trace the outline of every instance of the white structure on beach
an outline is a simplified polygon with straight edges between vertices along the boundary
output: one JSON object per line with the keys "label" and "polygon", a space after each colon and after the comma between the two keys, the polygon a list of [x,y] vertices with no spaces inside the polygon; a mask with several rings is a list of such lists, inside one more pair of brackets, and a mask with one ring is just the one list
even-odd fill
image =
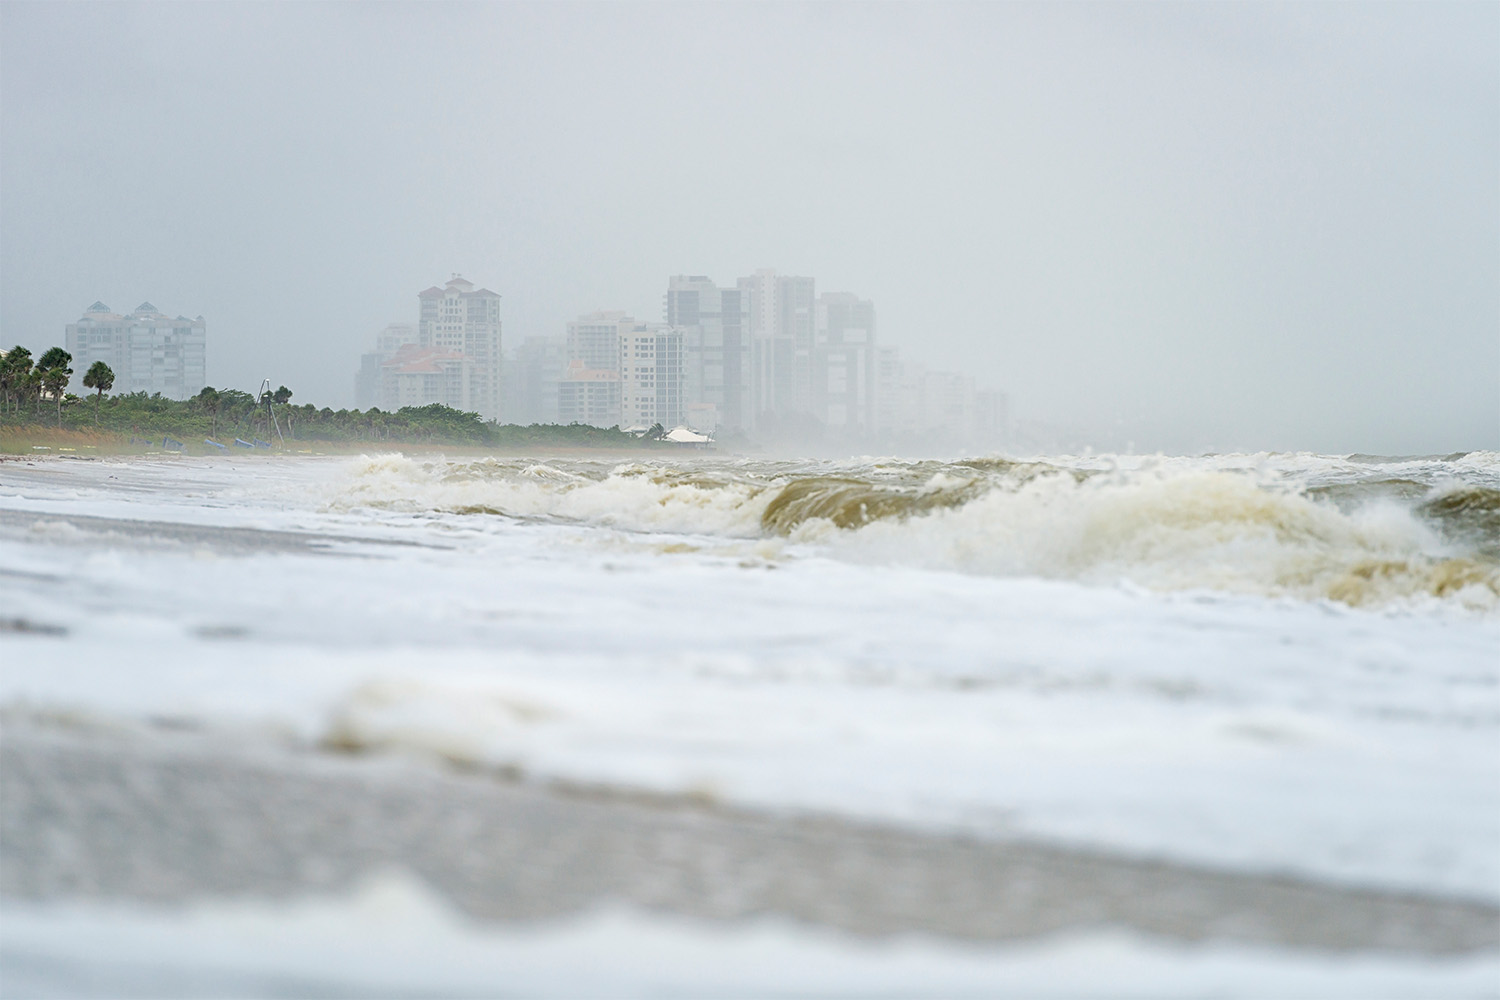
{"label": "white structure on beach", "polygon": [[72,365],[78,382],[96,360],[105,362],[115,373],[114,393],[148,392],[180,400],[194,396],[206,385],[205,370],[206,335],[204,318],[168,317],[146,301],[129,315],[118,315],[97,300],[78,321],[65,327],[65,348],[73,357]]}

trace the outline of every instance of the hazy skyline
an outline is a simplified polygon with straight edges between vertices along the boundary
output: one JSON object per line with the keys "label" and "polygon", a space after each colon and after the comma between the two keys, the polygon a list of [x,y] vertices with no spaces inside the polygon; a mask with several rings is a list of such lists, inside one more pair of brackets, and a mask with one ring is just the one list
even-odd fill
{"label": "hazy skyline", "polygon": [[875,301],[881,343],[1011,392],[1013,413],[1152,448],[1421,452],[1500,446],[1500,6],[1474,5],[195,5],[6,4],[0,21],[0,341],[47,347],[97,298],[122,313],[143,302],[208,321],[208,381],[250,389],[267,375],[309,403],[350,406],[357,357],[385,323],[416,318],[416,292],[457,272],[500,293],[507,347],[601,307],[658,320],[669,274],[706,274],[725,285],[761,266],[817,278],[819,291],[852,291]]}

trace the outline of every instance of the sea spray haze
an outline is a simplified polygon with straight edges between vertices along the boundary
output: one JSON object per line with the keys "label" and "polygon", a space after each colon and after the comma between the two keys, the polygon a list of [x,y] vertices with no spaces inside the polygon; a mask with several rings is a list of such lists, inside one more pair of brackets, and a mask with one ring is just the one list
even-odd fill
{"label": "sea spray haze", "polygon": [[1494,4],[1394,4],[452,5],[56,4],[9,2],[0,8],[0,167],[8,192],[0,257],[0,330],[39,356],[95,299],[125,309],[146,299],[208,320],[207,381],[251,391],[268,375],[320,407],[349,407],[358,355],[386,323],[415,321],[416,292],[455,270],[499,293],[506,351],[597,309],[658,321],[668,275],[705,274],[726,285],[765,266],[874,301],[879,346],[1008,392],[1021,430],[1114,451],[1298,450],[1414,454],[1500,448],[1500,190],[1500,65]]}

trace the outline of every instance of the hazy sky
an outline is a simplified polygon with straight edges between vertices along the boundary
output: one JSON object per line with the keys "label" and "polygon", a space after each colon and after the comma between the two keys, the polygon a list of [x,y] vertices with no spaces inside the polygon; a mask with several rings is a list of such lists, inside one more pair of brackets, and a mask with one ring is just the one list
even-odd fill
{"label": "hazy sky", "polygon": [[6,4],[0,5],[0,341],[46,347],[97,298],[123,312],[148,299],[166,312],[207,317],[209,381],[253,390],[263,376],[294,388],[298,401],[350,406],[356,357],[385,322],[415,319],[417,292],[457,272],[502,294],[507,345],[600,307],[658,320],[668,274],[703,273],[725,283],[766,265],[874,299],[882,342],[1010,391],[1015,414],[1115,435],[1145,448],[1427,452],[1500,447],[1500,5],[931,5]]}

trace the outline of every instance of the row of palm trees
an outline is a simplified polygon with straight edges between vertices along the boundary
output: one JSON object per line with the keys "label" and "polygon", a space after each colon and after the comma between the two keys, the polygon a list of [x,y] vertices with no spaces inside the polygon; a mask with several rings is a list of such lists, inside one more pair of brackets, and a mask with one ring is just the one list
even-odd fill
{"label": "row of palm trees", "polygon": [[[72,355],[61,347],[51,347],[34,361],[30,349],[17,345],[0,355],[0,402],[6,414],[18,413],[23,403],[34,403],[37,413],[41,412],[43,396],[55,401],[58,425],[62,420],[62,407],[67,387],[73,374]],[[113,386],[115,377],[111,368],[103,361],[95,361],[84,375],[83,385],[96,391],[95,422],[98,423],[98,410],[102,394]]]}

